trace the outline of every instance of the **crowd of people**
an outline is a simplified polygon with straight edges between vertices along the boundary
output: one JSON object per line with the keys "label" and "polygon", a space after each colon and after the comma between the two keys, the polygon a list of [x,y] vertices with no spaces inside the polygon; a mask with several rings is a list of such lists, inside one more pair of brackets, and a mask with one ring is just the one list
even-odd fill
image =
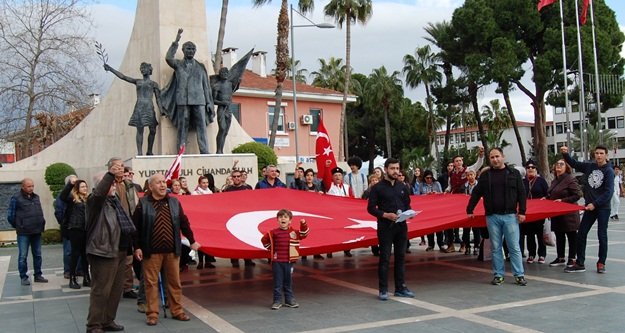
{"label": "crowd of people", "polygon": [[[493,148],[487,153],[489,166],[483,166],[486,153],[480,147],[475,165],[464,166],[463,156],[455,156],[437,179],[432,171],[414,167],[412,177],[402,170],[398,160],[390,158],[367,177],[361,170],[362,160],[356,157],[348,159],[349,173],[338,167],[331,169],[332,181],[328,186],[315,177],[315,171],[297,164],[292,182],[287,186],[279,177],[279,171],[274,164],[262,169],[262,177],[253,187],[247,183],[248,173],[235,165],[224,186],[218,187],[212,174],[200,176],[193,190],[184,177],[167,181],[162,173],[151,176],[143,188],[133,182],[133,171],[118,158],[110,158],[107,171],[95,175],[91,194],[87,181],[70,174],[66,179],[66,185],[55,202],[55,215],[60,224],[64,241],[64,272],[71,289],[81,289],[78,277],[82,275],[82,286],[91,288],[87,332],[120,331],[124,327],[114,322],[120,297],[137,299],[137,311],[145,313],[147,326],[157,325],[160,305],[159,287],[166,293],[168,305],[174,319],[184,321],[191,320],[182,308],[180,274],[194,260],[188,255],[191,250],[198,252],[197,269],[214,268],[215,258],[201,251],[177,195],[209,195],[215,193],[259,189],[284,188],[368,200],[367,211],[377,219],[378,246],[371,247],[373,254],[378,256],[379,300],[388,300],[388,272],[392,250],[394,254],[395,297],[415,297],[404,282],[404,259],[410,248],[406,224],[398,220],[400,213],[411,209],[410,196],[458,193],[470,196],[466,211],[471,219],[475,207],[482,198],[487,222],[484,228],[463,228],[461,238],[459,229],[445,230],[422,237],[419,245],[427,245],[425,251],[432,251],[437,245],[443,253],[455,252],[455,244],[460,244],[459,251],[467,255],[478,255],[478,259],[492,258],[493,274],[492,284],[499,285],[504,282],[504,260],[510,261],[515,284],[526,285],[523,262],[545,264],[547,255],[543,236],[544,220],[525,223],[526,199],[542,199],[574,203],[584,197],[584,214],[576,212],[550,218],[550,227],[555,235],[557,256],[548,265],[554,267],[563,266],[568,273],[584,272],[587,236],[592,225],[598,220],[599,258],[596,267],[598,273],[606,273],[608,220],[618,218],[618,205],[622,184],[621,169],[609,163],[607,147],[597,145],[591,162],[578,162],[569,155],[567,147],[561,147],[562,158],[551,166],[552,181],[539,174],[535,162],[529,159],[522,168],[507,165],[502,148]],[[20,192],[11,198],[7,220],[16,229],[19,253],[18,266],[22,286],[30,285],[27,263],[28,249],[33,253],[34,283],[48,283],[42,272],[41,237],[45,224],[39,196],[35,193],[32,178],[22,180]],[[272,309],[277,310],[282,306],[297,307],[291,285],[291,266],[299,257],[294,254],[309,230],[303,219],[297,232],[290,225],[293,213],[286,209],[277,214],[278,228],[265,235],[262,242],[272,252],[274,275],[274,298]],[[572,173],[573,169],[583,173],[583,190]],[[239,267],[239,259],[231,259],[232,267]],[[255,266],[253,260],[245,259],[245,266]],[[133,287],[135,276],[140,283],[137,291]],[[188,245],[184,244],[178,235],[185,235]],[[352,257],[351,251],[345,251],[345,257]],[[314,258],[320,260],[325,258],[318,253]]]}

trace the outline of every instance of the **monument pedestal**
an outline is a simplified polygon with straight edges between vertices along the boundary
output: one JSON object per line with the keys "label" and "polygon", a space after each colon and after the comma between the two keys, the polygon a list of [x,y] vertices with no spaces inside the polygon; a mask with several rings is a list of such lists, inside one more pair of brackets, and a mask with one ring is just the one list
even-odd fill
{"label": "monument pedestal", "polygon": [[[192,190],[197,186],[198,178],[205,174],[212,174],[215,179],[215,185],[219,190],[225,183],[226,179],[230,174],[235,161],[238,160],[237,169],[247,171],[252,187],[256,183],[258,172],[257,159],[256,154],[234,154],[182,155],[180,172],[179,176],[187,179],[189,189]],[[175,160],[176,155],[155,155],[151,156],[138,156],[129,160],[125,161],[125,164],[131,166],[134,172],[134,181],[142,186],[149,177],[157,173],[165,174]]]}

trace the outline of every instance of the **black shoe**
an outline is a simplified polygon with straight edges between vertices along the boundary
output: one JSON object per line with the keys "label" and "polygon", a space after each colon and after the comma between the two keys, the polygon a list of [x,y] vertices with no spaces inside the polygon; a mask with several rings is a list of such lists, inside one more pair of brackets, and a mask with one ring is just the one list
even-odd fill
{"label": "black shoe", "polygon": [[103,327],[103,330],[106,331],[122,331],[124,330],[124,326],[122,325],[120,325],[114,322],[111,322],[111,323]]}
{"label": "black shoe", "polygon": [[91,280],[89,276],[88,275],[83,278],[83,286],[86,287],[90,287]]}
{"label": "black shoe", "polygon": [[74,289],[79,289],[82,287],[78,283],[75,276],[72,276],[70,277],[69,288]]}
{"label": "black shoe", "polygon": [[202,269],[204,268],[204,264],[201,262],[197,264],[196,268],[198,269]]}
{"label": "black shoe", "polygon": [[576,263],[576,264],[571,267],[567,267],[563,270],[568,273],[572,273],[585,272],[585,266],[581,266]]}
{"label": "black shoe", "polygon": [[521,286],[525,286],[527,285],[527,281],[525,280],[524,276],[519,276],[515,277],[515,282],[516,284]]}
{"label": "black shoe", "polygon": [[249,267],[254,267],[256,264],[250,259],[245,259],[244,262],[244,266]]}
{"label": "black shoe", "polygon": [[205,266],[205,268],[216,268],[216,266],[211,263],[207,263]]}
{"label": "black shoe", "polygon": [[[234,260],[235,259],[231,260],[232,267],[236,268],[240,267],[239,261],[238,259]],[[209,265],[213,265],[211,264],[209,263]]]}
{"label": "black shoe", "polygon": [[353,256],[350,250],[346,250],[348,251],[344,251],[344,255],[347,257],[351,257]]}
{"label": "black shoe", "polygon": [[34,281],[34,282],[43,283],[47,283],[48,281],[48,279],[47,279],[42,276],[35,276]]}
{"label": "black shoe", "polygon": [[566,264],[566,260],[563,258],[556,258],[556,259],[552,261],[549,265],[550,267],[565,266]]}
{"label": "black shoe", "polygon": [[333,254],[332,253],[328,253],[327,256],[327,258],[333,258]]}
{"label": "black shoe", "polygon": [[325,258],[321,255],[317,254],[318,255],[314,255],[313,258],[318,260],[322,260]]}
{"label": "black shoe", "polygon": [[137,299],[138,297],[137,293],[133,290],[130,290],[123,293],[123,298],[133,299]]}

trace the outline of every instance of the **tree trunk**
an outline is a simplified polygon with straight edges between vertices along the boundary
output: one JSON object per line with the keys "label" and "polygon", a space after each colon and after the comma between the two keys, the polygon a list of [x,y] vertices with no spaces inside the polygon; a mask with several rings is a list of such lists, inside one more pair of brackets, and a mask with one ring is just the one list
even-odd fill
{"label": "tree trunk", "polygon": [[471,81],[468,86],[469,93],[471,101],[474,110],[474,114],[478,126],[478,130],[480,135],[480,139],[484,148],[485,152],[489,153],[488,152],[491,147],[489,147],[486,139],[483,124],[481,118],[477,97],[478,87],[475,82]]}
{"label": "tree trunk", "polygon": [[523,142],[519,132],[518,126],[513,112],[509,94],[509,89],[506,87],[502,89],[502,92],[506,106],[506,108],[512,123],[515,135],[521,156],[522,164],[525,165],[527,158],[525,153],[524,148]]}
{"label": "tree trunk", "polygon": [[289,27],[289,20],[287,7],[288,3],[286,0],[283,0],[282,3],[278,20],[278,29],[276,51],[276,78],[277,84],[275,94],[275,98],[274,117],[271,126],[271,130],[269,143],[269,147],[273,149],[275,145],[275,139],[279,121],[279,117],[281,113],[281,103],[282,99],[283,83],[285,79],[288,65],[289,51],[288,47]]}
{"label": "tree trunk", "polygon": [[424,82],[425,86],[426,92],[427,103],[430,114],[431,131],[430,138],[429,147],[432,147],[432,142],[434,142],[435,159],[438,161],[440,157],[439,154],[438,146],[436,140],[436,129],[434,119],[434,112],[431,98],[429,88],[429,82]]}
{"label": "tree trunk", "polygon": [[534,129],[534,148],[536,156],[538,160],[538,169],[541,174],[546,176],[550,174],[549,170],[548,159],[548,153],[546,137],[545,122],[546,121],[545,106],[542,98],[538,101],[534,101],[533,105],[534,107],[535,122]]}
{"label": "tree trunk", "polygon": [[214,73],[217,74],[222,66],[221,61],[222,63],[222,55],[221,53],[223,48],[223,44],[225,33],[226,20],[229,0],[222,0],[222,4],[219,29],[217,41],[216,48],[214,63],[213,62]]}
{"label": "tree trunk", "polygon": [[341,134],[339,142],[339,160],[343,161],[347,159],[349,155],[348,128],[346,114],[347,95],[349,91],[349,87],[351,68],[350,62],[351,44],[351,22],[349,18],[349,9],[346,18],[346,61],[344,81],[344,87],[342,104],[341,115]]}

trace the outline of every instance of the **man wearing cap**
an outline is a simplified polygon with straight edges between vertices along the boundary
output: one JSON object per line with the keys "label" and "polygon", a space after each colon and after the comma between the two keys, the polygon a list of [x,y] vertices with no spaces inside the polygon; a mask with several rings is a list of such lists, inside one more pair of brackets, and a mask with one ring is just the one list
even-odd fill
{"label": "man wearing cap", "polygon": [[327,193],[329,195],[347,197],[354,197],[351,187],[343,182],[343,178],[344,172],[340,167],[336,167],[331,170],[332,176],[333,181]]}
{"label": "man wearing cap", "polygon": [[[346,184],[344,184],[343,179],[344,171],[340,167],[336,167],[331,170],[332,178],[332,183],[329,189],[326,194],[334,196],[346,197],[350,197],[354,198],[354,195],[350,186]],[[352,254],[350,250],[347,250],[343,253],[348,257],[352,257]],[[332,258],[332,254],[328,252],[328,258]]]}

